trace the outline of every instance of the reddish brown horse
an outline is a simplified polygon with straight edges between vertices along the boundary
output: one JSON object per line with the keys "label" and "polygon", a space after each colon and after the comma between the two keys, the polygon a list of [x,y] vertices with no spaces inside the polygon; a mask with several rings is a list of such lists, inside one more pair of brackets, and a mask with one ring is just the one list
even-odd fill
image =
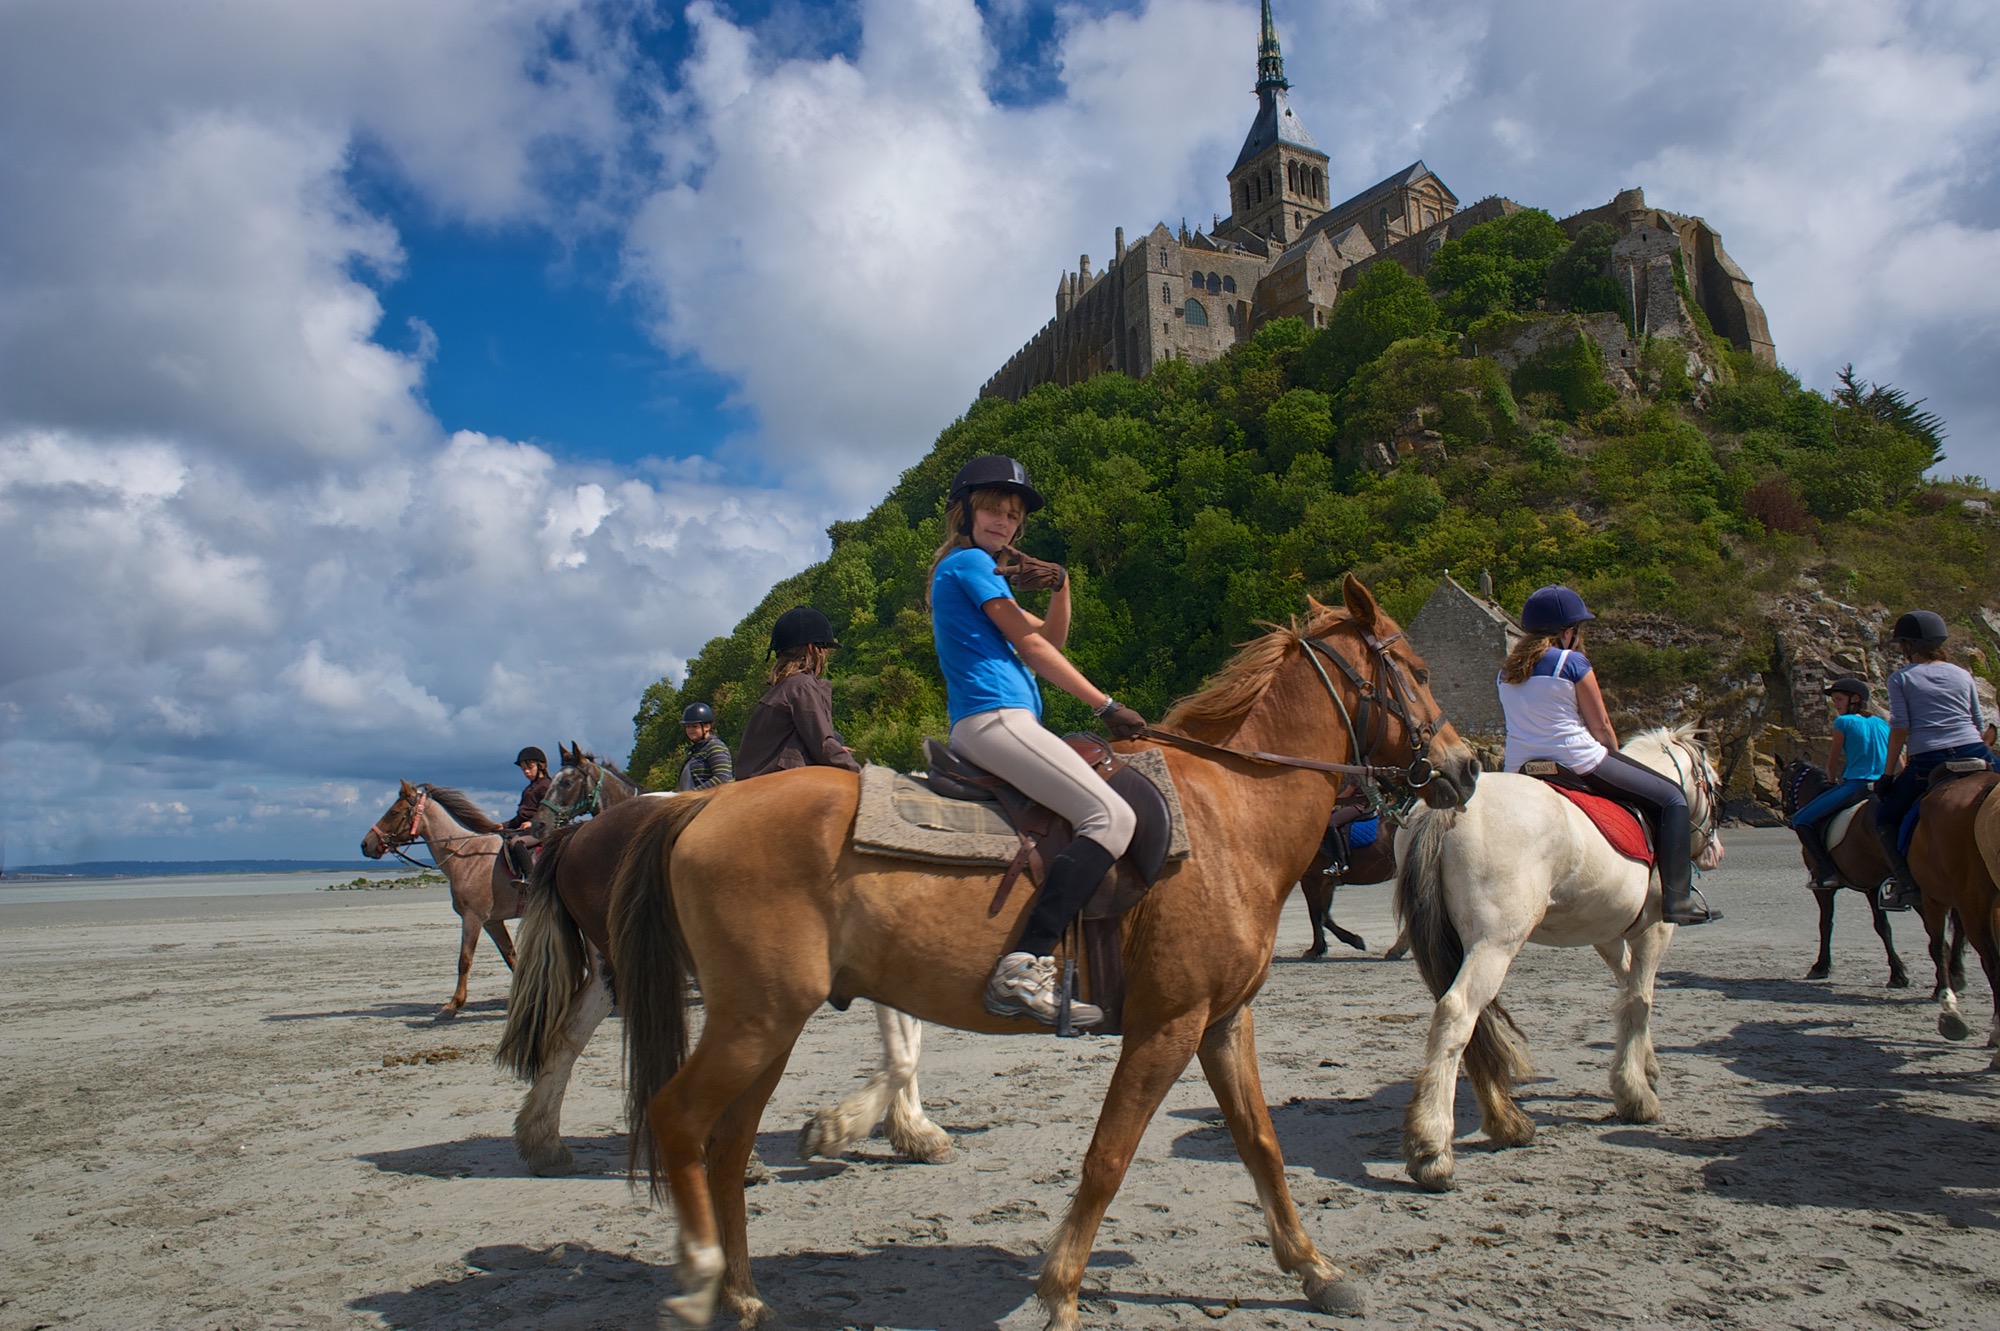
{"label": "reddish brown horse", "polygon": [[[1940,1034],[1951,1040],[1965,1039],[1971,1031],[1960,1013],[1956,989],[1964,987],[1962,974],[1954,980],[1946,934],[1947,920],[1954,917],[1980,960],[1993,995],[1995,1024],[1989,1043],[2000,1037],[2000,894],[1995,875],[2000,872],[2000,803],[1988,798],[2000,774],[1981,772],[1950,780],[1930,790],[1921,801],[1921,812],[1906,858],[1922,894],[1921,910],[1930,938],[1930,952],[1936,968]],[[2000,1053],[1996,1053],[1989,1066],[2000,1070]]]}
{"label": "reddish brown horse", "polygon": [[[804,768],[665,802],[651,814],[620,869],[612,900],[611,947],[627,1024],[628,1101],[635,1161],[678,1212],[681,1295],[661,1309],[687,1326],[706,1326],[718,1303],[752,1326],[768,1316],[752,1280],[742,1177],[760,1117],[803,1026],[820,1004],[866,997],[927,1020],[987,1034],[1049,1034],[1030,1022],[991,1017],[980,1001],[993,960],[1018,933],[1035,894],[1019,890],[995,904],[994,873],[881,859],[850,844],[860,783],[839,769]],[[1361,1287],[1318,1251],[1299,1220],[1261,1086],[1249,1005],[1269,973],[1280,913],[1326,825],[1342,775],[1268,761],[1269,754],[1391,765],[1432,802],[1447,807],[1471,795],[1478,765],[1430,698],[1427,669],[1359,581],[1347,579],[1344,610],[1312,605],[1306,623],[1251,642],[1204,691],[1178,705],[1162,724],[1198,741],[1267,759],[1166,749],[1193,847],[1125,918],[1123,1044],[1072,1204],[1048,1250],[1037,1289],[1055,1331],[1079,1329],[1078,1292],[1096,1233],[1154,1113],[1191,1058],[1198,1057],[1260,1196],[1278,1267],[1300,1277],[1307,1298],[1320,1312],[1354,1314],[1364,1305]],[[685,1003],[688,964],[700,971],[707,1020],[690,1054]]]}
{"label": "reddish brown horse", "polygon": [[371,860],[422,840],[427,846],[434,862],[449,880],[453,908],[462,921],[456,988],[439,1015],[453,1016],[466,1005],[470,969],[482,928],[491,938],[511,970],[515,963],[514,947],[504,921],[522,916],[523,895],[510,874],[501,851],[500,828],[459,791],[441,786],[414,785],[404,780],[396,800],[365,834],[360,849]]}

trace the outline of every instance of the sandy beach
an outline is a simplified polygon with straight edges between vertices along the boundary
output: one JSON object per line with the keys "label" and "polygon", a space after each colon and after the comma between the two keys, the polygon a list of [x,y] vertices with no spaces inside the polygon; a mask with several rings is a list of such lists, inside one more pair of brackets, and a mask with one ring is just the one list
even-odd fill
{"label": "sandy beach", "polygon": [[[1086,1287],[1086,1320],[1107,1327],[1985,1327],[2000,1325],[2000,1074],[1987,1073],[1988,988],[1972,962],[1972,1040],[1952,1046],[1935,1034],[1920,921],[1892,916],[1915,987],[1894,993],[1860,898],[1844,893],[1830,982],[1806,983],[1816,919],[1789,834],[1736,830],[1724,868],[1704,883],[1728,920],[1681,936],[1666,959],[1656,1018],[1665,1119],[1642,1127],[1608,1121],[1609,979],[1590,951],[1526,954],[1504,992],[1535,1053],[1538,1076],[1522,1093],[1540,1135],[1522,1150],[1486,1150],[1469,1089],[1460,1088],[1459,1192],[1418,1193],[1403,1176],[1396,1142],[1430,1007],[1413,967],[1345,951],[1325,963],[1296,962],[1308,929],[1295,897],[1257,1014],[1264,1073],[1297,1200],[1323,1250],[1366,1275],[1374,1309],[1365,1324],[1316,1315],[1271,1262],[1253,1195],[1197,1069],[1182,1078],[1152,1128],[1104,1227]],[[529,1176],[508,1138],[521,1089],[491,1065],[509,974],[484,943],[464,1015],[434,1020],[452,982],[457,923],[438,890],[0,903],[0,996],[8,1068],[0,1109],[8,1169],[0,1194],[0,1328],[651,1327],[654,1300],[671,1290],[672,1225],[624,1182],[616,1019],[606,1023],[578,1067],[563,1125],[584,1172],[555,1180]],[[871,1011],[816,1017],[766,1117],[759,1146],[776,1177],[752,1192],[751,1240],[763,1294],[790,1326],[1033,1329],[1042,1323],[1030,1294],[1039,1251],[1070,1193],[1117,1046],[1109,1039],[988,1038],[929,1031],[923,1084],[931,1113],[964,1150],[943,1167],[897,1164],[880,1138],[844,1162],[797,1163],[792,1141],[805,1113],[848,1092],[875,1054]],[[1392,938],[1386,886],[1344,892],[1336,913],[1379,950]]]}

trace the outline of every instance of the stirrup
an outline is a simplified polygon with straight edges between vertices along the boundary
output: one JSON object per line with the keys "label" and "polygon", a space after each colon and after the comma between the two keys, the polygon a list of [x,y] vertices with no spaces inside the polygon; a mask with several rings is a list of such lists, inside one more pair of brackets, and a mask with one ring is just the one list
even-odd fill
{"label": "stirrup", "polygon": [[1908,891],[1898,877],[1891,875],[1877,889],[1873,898],[1874,904],[1880,909],[1887,911],[1908,911],[1921,904],[1921,891]]}
{"label": "stirrup", "polygon": [[1691,927],[1718,921],[1723,918],[1722,913],[1709,905],[1700,889],[1690,884],[1688,898],[1684,905],[1691,909],[1698,903],[1702,913],[1700,917],[1686,920],[1676,920],[1667,915],[1666,904],[1663,899],[1662,917],[1665,922],[1674,924],[1679,927]]}

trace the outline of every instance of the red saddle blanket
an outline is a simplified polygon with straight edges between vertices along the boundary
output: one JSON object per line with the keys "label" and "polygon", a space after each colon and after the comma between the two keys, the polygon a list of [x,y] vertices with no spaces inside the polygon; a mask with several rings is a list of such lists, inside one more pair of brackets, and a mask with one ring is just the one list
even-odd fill
{"label": "red saddle blanket", "polygon": [[1554,789],[1572,802],[1584,813],[1619,854],[1646,864],[1652,864],[1655,858],[1640,819],[1628,808],[1607,798],[1555,784]]}

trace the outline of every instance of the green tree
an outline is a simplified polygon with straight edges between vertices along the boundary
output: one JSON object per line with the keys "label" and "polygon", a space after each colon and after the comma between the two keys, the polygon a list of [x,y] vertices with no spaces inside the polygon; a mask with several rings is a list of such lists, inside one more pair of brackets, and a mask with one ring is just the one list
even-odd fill
{"label": "green tree", "polygon": [[1375,359],[1397,341],[1429,334],[1438,324],[1439,310],[1424,281],[1392,261],[1376,262],[1362,273],[1353,288],[1341,295],[1326,326],[1305,350],[1300,361],[1299,378],[1327,393],[1338,393],[1360,367]]}
{"label": "green tree", "polygon": [[1619,313],[1630,320],[1624,292],[1611,273],[1611,252],[1621,233],[1610,224],[1599,222],[1584,227],[1564,251],[1550,263],[1545,286],[1546,295],[1552,304],[1576,312],[1606,311]]}
{"label": "green tree", "polygon": [[1481,317],[1499,312],[1532,309],[1545,290],[1551,263],[1569,247],[1569,239],[1548,213],[1538,209],[1524,209],[1476,225],[1441,247],[1426,270],[1426,277],[1444,310],[1446,327],[1461,331]]}

